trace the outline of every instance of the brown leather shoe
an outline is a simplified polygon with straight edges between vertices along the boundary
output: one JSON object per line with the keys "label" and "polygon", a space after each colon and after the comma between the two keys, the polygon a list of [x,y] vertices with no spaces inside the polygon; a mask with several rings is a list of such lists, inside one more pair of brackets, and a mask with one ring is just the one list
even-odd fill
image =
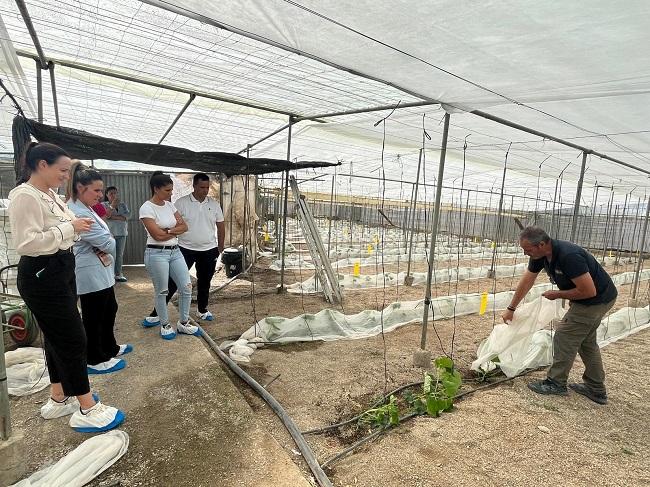
{"label": "brown leather shoe", "polygon": [[576,392],[582,395],[599,404],[604,405],[608,404],[608,397],[606,393],[599,393],[595,392],[584,383],[572,383],[568,386]]}

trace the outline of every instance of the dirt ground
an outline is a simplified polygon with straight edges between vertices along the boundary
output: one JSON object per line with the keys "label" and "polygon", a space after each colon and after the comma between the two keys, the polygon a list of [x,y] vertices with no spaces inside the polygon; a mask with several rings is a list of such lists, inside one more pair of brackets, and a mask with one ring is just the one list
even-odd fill
{"label": "dirt ground", "polygon": [[[401,426],[334,465],[329,473],[336,486],[373,486],[396,485],[428,486],[449,485],[592,485],[596,482],[624,486],[650,485],[648,401],[650,386],[644,379],[650,371],[646,359],[650,344],[650,329],[603,349],[610,397],[609,406],[601,407],[574,393],[565,398],[537,396],[526,387],[527,381],[545,376],[542,371],[477,393],[461,401],[455,411],[436,419],[418,418]],[[360,340],[303,343],[268,347],[254,352],[251,363],[242,365],[258,381],[265,384],[278,376],[268,389],[281,402],[303,431],[341,421],[365,410],[386,391],[422,379],[422,371],[412,365],[413,353],[420,343],[421,325],[407,325],[383,336]],[[211,330],[216,340],[239,335],[257,319],[269,316],[293,317],[304,312],[315,312],[328,305],[321,296],[279,295],[271,291],[278,278],[277,273],[261,270],[255,272],[256,289],[271,292],[256,296],[254,301],[240,298],[250,292],[250,285],[243,281],[214,296],[212,307],[219,325]],[[478,387],[469,368],[478,346],[500,320],[499,315],[489,312],[482,316],[474,315],[455,319],[454,357],[465,379],[463,390]],[[346,290],[343,308],[348,315],[366,309],[379,309],[396,300],[422,299],[425,287],[402,287],[395,289]],[[367,432],[354,427],[307,437],[321,464]],[[445,320],[428,327],[428,346],[435,356],[450,352],[454,320]],[[514,288],[517,277],[496,280],[484,279],[459,283],[458,292],[500,291]],[[289,444],[280,424],[258,398],[244,389],[243,393],[282,445]],[[622,285],[615,310],[625,306],[631,288]],[[455,283],[436,286],[433,296],[455,293]],[[287,282],[307,279],[309,273],[288,271]],[[579,382],[582,366],[578,358],[571,379]],[[632,265],[608,268],[611,274],[634,270]],[[641,283],[640,294],[647,298],[647,283]]]}
{"label": "dirt ground", "polygon": [[[404,486],[545,485],[590,486],[598,483],[626,486],[650,485],[649,421],[649,365],[650,329],[603,349],[611,404],[602,407],[574,394],[564,398],[537,396],[526,388],[526,383],[541,372],[478,392],[460,401],[454,411],[437,418],[418,418],[402,425],[335,464],[327,471],[335,486]],[[124,372],[92,379],[93,385],[108,402],[124,409],[128,413],[124,428],[132,438],[128,454],[90,485],[98,487],[154,485],[169,486],[231,486],[288,487],[309,485],[309,472],[279,420],[249,388],[231,375],[198,338],[181,337],[170,344],[159,339],[156,332],[137,325],[151,307],[150,285],[143,268],[126,268],[130,283],[118,286],[119,313],[118,336],[137,346]],[[267,347],[257,351],[243,368],[262,384],[276,397],[302,430],[327,425],[360,413],[387,390],[422,378],[422,371],[411,364],[414,350],[419,346],[421,325],[407,325],[385,335],[362,340],[306,343]],[[254,272],[255,288],[260,294],[250,298],[251,283],[239,280],[213,296],[211,308],[217,319],[204,327],[216,341],[241,334],[258,319],[268,316],[292,317],[306,311],[315,312],[328,305],[321,296],[277,295],[274,289],[279,273],[261,269]],[[14,428],[25,433],[27,470],[32,471],[54,461],[79,443],[79,435],[71,431],[65,421],[41,421],[37,410],[47,397],[45,392],[12,401]],[[491,312],[455,319],[454,358],[465,378],[464,390],[478,387],[468,369],[480,342],[500,318]],[[343,309],[347,313],[380,308],[396,300],[422,299],[425,286],[400,288],[346,291]],[[308,440],[321,464],[367,432],[354,427],[324,435],[308,435]],[[428,345],[435,356],[450,351],[454,320],[445,320],[428,327]],[[458,292],[503,291],[516,286],[516,276],[493,281],[488,279],[458,283]],[[457,292],[455,282],[434,287],[434,296]],[[309,272],[288,272],[286,283],[307,279]],[[616,308],[624,306],[630,286],[623,286]],[[577,362],[571,377],[579,381],[581,364]],[[363,267],[362,274],[375,273],[374,267]],[[647,297],[647,283],[641,283],[642,296]],[[633,269],[620,266],[611,273]]]}

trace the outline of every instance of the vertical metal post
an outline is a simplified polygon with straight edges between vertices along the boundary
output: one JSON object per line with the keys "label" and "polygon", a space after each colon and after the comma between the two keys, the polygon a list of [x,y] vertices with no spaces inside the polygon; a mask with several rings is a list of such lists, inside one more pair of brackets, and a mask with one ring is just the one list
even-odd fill
{"label": "vertical metal post", "polygon": [[43,124],[43,100],[42,77],[42,70],[40,62],[36,60],[36,66],[37,88],[37,99],[38,121]]}
{"label": "vertical metal post", "polygon": [[582,156],[582,160],[579,179],[577,186],[575,199],[571,230],[570,240],[574,242],[576,233],[577,225],[579,214],[580,202],[584,179],[585,167],[586,167],[587,153],[583,151]]}
{"label": "vertical metal post", "polygon": [[48,65],[49,73],[52,92],[54,112],[55,112],[55,117],[57,128],[60,127],[60,123],[59,114],[57,94],[54,69],[55,67],[53,62],[49,60]]}
{"label": "vertical metal post", "polygon": [[4,343],[4,328],[2,324],[0,324],[0,440],[6,441],[11,437],[11,433],[10,409],[7,382]]}
{"label": "vertical metal post", "polygon": [[592,235],[595,224],[594,222],[597,204],[597,200],[599,191],[599,187],[600,186],[596,185],[593,199],[592,204],[593,205],[591,219],[591,223],[589,226],[589,231],[587,239],[587,248],[596,248],[592,243]]}
{"label": "vertical metal post", "polygon": [[558,186],[559,182],[559,178],[556,180],[554,193],[552,209],[550,227],[548,232],[552,238],[558,238],[558,236],[554,233],[555,219],[555,213],[557,197]]}
{"label": "vertical metal post", "polygon": [[632,290],[631,299],[636,299],[636,297],[639,285],[639,277],[643,262],[643,256],[645,248],[646,237],[650,212],[650,198],[646,200],[646,211],[642,230],[641,241],[633,283]]}
{"label": "vertical metal post", "polygon": [[627,210],[628,198],[630,197],[631,193],[626,194],[620,220],[619,233],[619,240],[617,246],[617,248],[615,264],[618,265],[620,257],[625,230],[625,226],[626,214]]}
{"label": "vertical metal post", "polygon": [[[289,170],[285,171],[284,196],[283,221],[281,253],[281,261],[280,284],[278,289],[278,293],[283,293],[285,290],[284,283],[286,248],[286,229],[287,223],[288,201],[289,175]],[[287,161],[290,161],[291,153],[291,148],[292,126],[294,122],[293,116],[289,116],[287,148]]]}
{"label": "vertical metal post", "polygon": [[334,196],[336,177],[336,166],[334,169],[334,173],[332,177],[331,193],[330,198],[330,207],[328,229],[328,233],[327,250],[328,258],[330,257],[331,243],[331,238],[332,222],[333,214]]}
{"label": "vertical metal post", "polygon": [[444,124],[441,149],[437,183],[433,219],[433,224],[430,242],[429,257],[426,288],[424,303],[422,330],[420,346],[421,351],[426,349],[427,331],[427,327],[430,303],[431,303],[431,286],[433,269],[435,256],[436,236],[440,215],[440,202],[442,190],[448,136],[450,119],[450,114],[446,113],[444,119]]}
{"label": "vertical metal post", "polygon": [[406,286],[411,286],[413,282],[413,277],[410,275],[413,245],[413,241],[415,230],[415,216],[417,208],[417,201],[419,185],[420,174],[423,155],[423,149],[420,149],[417,169],[416,180],[413,192],[413,198],[411,203],[410,218],[410,232],[408,256],[407,267],[407,271],[404,282]]}
{"label": "vertical metal post", "polygon": [[491,266],[488,272],[488,277],[493,278],[495,274],[495,269],[497,249],[500,241],[502,226],[502,220],[503,202],[504,196],[505,182],[507,171],[507,162],[508,152],[506,155],[504,163],[504,167],[502,175],[502,181],[497,217],[497,222],[496,237],[493,241],[494,246],[492,255]]}
{"label": "vertical metal post", "polygon": [[613,201],[614,192],[612,186],[611,190],[610,197],[608,201],[607,209],[607,213],[603,235],[603,248],[602,259],[603,263],[606,255],[607,244],[608,242],[609,225]]}

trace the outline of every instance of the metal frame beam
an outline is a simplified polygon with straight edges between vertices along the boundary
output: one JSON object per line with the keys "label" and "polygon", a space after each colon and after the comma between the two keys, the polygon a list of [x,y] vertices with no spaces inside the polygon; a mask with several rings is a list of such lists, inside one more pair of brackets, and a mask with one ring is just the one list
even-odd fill
{"label": "metal frame beam", "polygon": [[25,24],[28,31],[32,39],[33,43],[38,55],[37,60],[40,64],[40,69],[48,69],[48,61],[45,55],[37,35],[30,16],[25,3],[23,0],[15,0],[17,5]]}
{"label": "metal frame beam", "polygon": [[190,94],[189,98],[181,110],[175,118],[169,127],[162,136],[158,142],[160,145],[166,137],[171,131],[176,124],[196,97],[196,94]]}
{"label": "metal frame beam", "polygon": [[[292,116],[289,112],[266,107],[252,103],[248,103],[213,94],[166,83],[142,78],[115,71],[108,70],[80,63],[58,59],[49,59],[54,63],[60,66],[64,66],[69,68],[132,82],[146,85],[177,92],[201,97],[223,102],[255,109],[268,112]],[[39,60],[38,56],[24,50],[15,50],[18,56]]]}

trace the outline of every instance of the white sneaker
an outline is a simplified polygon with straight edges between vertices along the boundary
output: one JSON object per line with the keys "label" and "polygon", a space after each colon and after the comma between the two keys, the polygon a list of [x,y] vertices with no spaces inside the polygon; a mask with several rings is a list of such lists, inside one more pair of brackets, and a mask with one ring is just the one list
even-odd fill
{"label": "white sneaker", "polygon": [[116,356],[117,357],[122,356],[129,353],[133,351],[133,346],[130,344],[123,344],[119,345],[119,351]]}
{"label": "white sneaker", "polygon": [[144,318],[142,322],[142,326],[147,328],[152,327],[158,326],[160,324],[160,320],[158,316],[148,316]]}
{"label": "white sneaker", "polygon": [[196,314],[199,319],[206,321],[213,321],[214,318],[211,312],[209,311],[204,312],[206,313],[202,313],[200,312],[198,310]]}
{"label": "white sneaker", "polygon": [[121,424],[125,418],[125,413],[114,407],[104,405],[98,401],[94,406],[84,413],[79,407],[72,415],[69,421],[69,425],[78,432],[91,433],[107,431],[115,428]]}
{"label": "white sneaker", "polygon": [[192,335],[196,336],[200,335],[200,332],[198,327],[194,325],[192,325],[189,321],[184,324],[179,321],[177,323],[177,333]]}
{"label": "white sneaker", "polygon": [[72,396],[70,397],[66,397],[63,402],[56,402],[50,397],[45,405],[41,406],[41,415],[45,420],[53,419],[69,415],[79,410],[79,403],[76,397]]}
{"label": "white sneaker", "polygon": [[172,324],[167,323],[167,324],[161,326],[160,330],[160,334],[163,339],[167,340],[171,340],[175,338],[176,337],[176,333],[171,325]]}
{"label": "white sneaker", "polygon": [[122,369],[126,367],[126,361],[122,359],[112,358],[108,360],[108,361],[93,365],[87,365],[87,372],[89,375],[106,374],[110,373],[115,372]]}

